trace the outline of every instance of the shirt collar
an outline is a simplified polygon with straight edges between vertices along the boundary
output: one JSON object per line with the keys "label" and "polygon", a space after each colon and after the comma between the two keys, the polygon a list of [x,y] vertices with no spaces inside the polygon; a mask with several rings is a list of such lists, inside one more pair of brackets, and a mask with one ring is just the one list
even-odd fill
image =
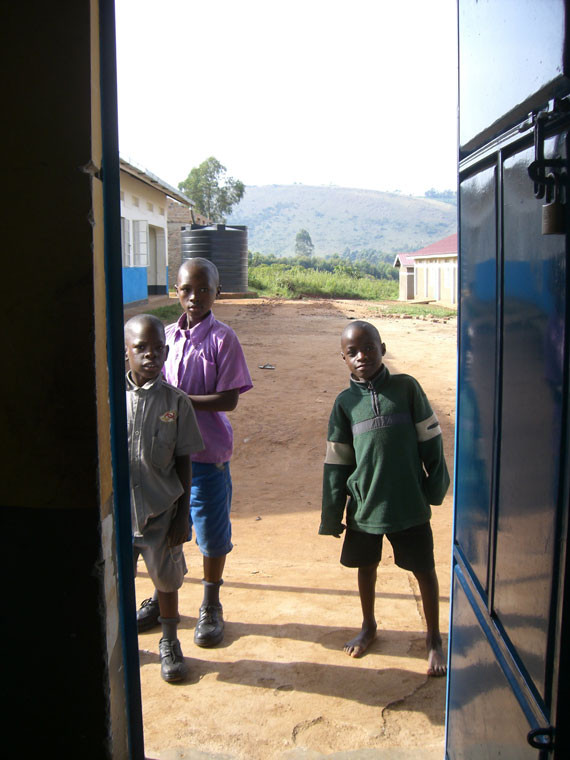
{"label": "shirt collar", "polygon": [[215,319],[212,311],[210,311],[208,315],[195,326],[188,329],[187,326],[187,314],[183,312],[177,323],[177,335],[185,338],[188,337],[193,345],[198,345],[204,340],[213,327]]}
{"label": "shirt collar", "polygon": [[387,367],[383,364],[380,370],[369,380],[359,380],[353,375],[350,376],[351,384],[354,384],[358,388],[365,391],[371,383],[377,390],[385,384],[389,378],[390,374]]}
{"label": "shirt collar", "polygon": [[154,379],[149,381],[142,386],[138,386],[132,379],[131,371],[129,370],[126,374],[126,391],[149,391],[153,389],[160,383],[163,381],[161,373]]}

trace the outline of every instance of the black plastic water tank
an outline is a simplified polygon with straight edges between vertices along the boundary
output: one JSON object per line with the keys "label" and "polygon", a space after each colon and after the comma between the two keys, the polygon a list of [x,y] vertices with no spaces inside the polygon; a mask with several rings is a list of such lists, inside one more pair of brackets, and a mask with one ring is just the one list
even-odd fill
{"label": "black plastic water tank", "polygon": [[211,260],[217,266],[220,276],[220,283],[224,292],[248,292],[248,257],[247,226],[228,226],[221,224],[206,226],[193,224],[183,226],[181,232],[181,245],[182,261],[192,258],[201,257]]}

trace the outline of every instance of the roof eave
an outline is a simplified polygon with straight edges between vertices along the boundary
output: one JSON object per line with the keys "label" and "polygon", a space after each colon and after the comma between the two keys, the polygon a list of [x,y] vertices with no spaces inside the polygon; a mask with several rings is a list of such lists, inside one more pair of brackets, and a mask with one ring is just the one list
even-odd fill
{"label": "roof eave", "polygon": [[120,157],[119,161],[120,169],[136,179],[161,192],[179,202],[189,207],[193,207],[195,205],[193,201],[178,190],[156,176],[144,169],[137,167]]}

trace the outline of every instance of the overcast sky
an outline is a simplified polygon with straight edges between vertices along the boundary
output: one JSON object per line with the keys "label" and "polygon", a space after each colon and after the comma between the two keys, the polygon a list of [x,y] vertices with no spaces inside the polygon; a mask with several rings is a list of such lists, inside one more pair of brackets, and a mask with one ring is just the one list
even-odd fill
{"label": "overcast sky", "polygon": [[456,0],[207,0],[116,0],[120,153],[175,186],[206,158],[213,155],[227,168],[228,174],[250,185],[299,183],[377,189],[422,195],[428,188],[455,188],[457,143],[457,57]]}

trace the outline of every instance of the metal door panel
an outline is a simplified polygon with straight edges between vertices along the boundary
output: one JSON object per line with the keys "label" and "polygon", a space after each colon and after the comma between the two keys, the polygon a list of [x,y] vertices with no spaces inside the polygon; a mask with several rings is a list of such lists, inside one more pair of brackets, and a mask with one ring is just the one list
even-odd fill
{"label": "metal door panel", "polygon": [[568,87],[567,70],[565,73],[565,0],[501,0],[494,2],[487,0],[462,0],[459,4],[460,45],[460,145],[463,151],[471,151],[483,142],[521,120],[534,108],[543,106],[553,97]]}
{"label": "metal door panel", "polygon": [[[570,581],[568,553],[570,424],[569,415],[570,351],[568,290],[570,193],[566,135],[570,127],[570,82],[567,77],[570,1],[459,0],[460,99],[459,272],[459,354],[452,589],[446,752],[449,760],[509,759],[566,760],[570,755],[567,641],[570,616]],[[541,227],[550,216],[540,208],[550,200],[557,182],[561,189],[555,224]]]}
{"label": "metal door panel", "polygon": [[[541,205],[534,197],[527,170],[535,151],[528,149],[506,160],[503,172],[503,243],[504,247],[502,372],[502,405],[494,611],[543,699],[547,656],[557,513],[560,437],[563,338],[565,311],[565,260],[564,237],[559,235],[545,236],[541,235]],[[533,251],[532,261],[528,257],[527,250]]]}
{"label": "metal door panel", "polygon": [[460,187],[460,205],[462,212],[460,271],[461,304],[464,317],[460,322],[459,347],[462,372],[458,393],[458,407],[462,423],[458,429],[457,444],[457,471],[461,474],[456,483],[456,499],[462,506],[456,517],[456,538],[482,589],[487,588],[490,507],[493,455],[494,405],[496,377],[495,359],[496,351],[497,268],[495,254],[496,219],[495,200],[496,171],[492,168],[486,168],[463,182]]}
{"label": "metal door panel", "polygon": [[477,604],[460,567],[455,565],[453,595],[453,610],[452,667],[449,678],[449,690],[448,711],[453,714],[453,720],[448,724],[447,747],[447,757],[452,760],[538,760],[538,752],[530,747],[525,739],[532,724],[527,718],[504,671],[500,665],[500,654],[490,645],[494,638],[485,628],[485,616],[476,614]]}

